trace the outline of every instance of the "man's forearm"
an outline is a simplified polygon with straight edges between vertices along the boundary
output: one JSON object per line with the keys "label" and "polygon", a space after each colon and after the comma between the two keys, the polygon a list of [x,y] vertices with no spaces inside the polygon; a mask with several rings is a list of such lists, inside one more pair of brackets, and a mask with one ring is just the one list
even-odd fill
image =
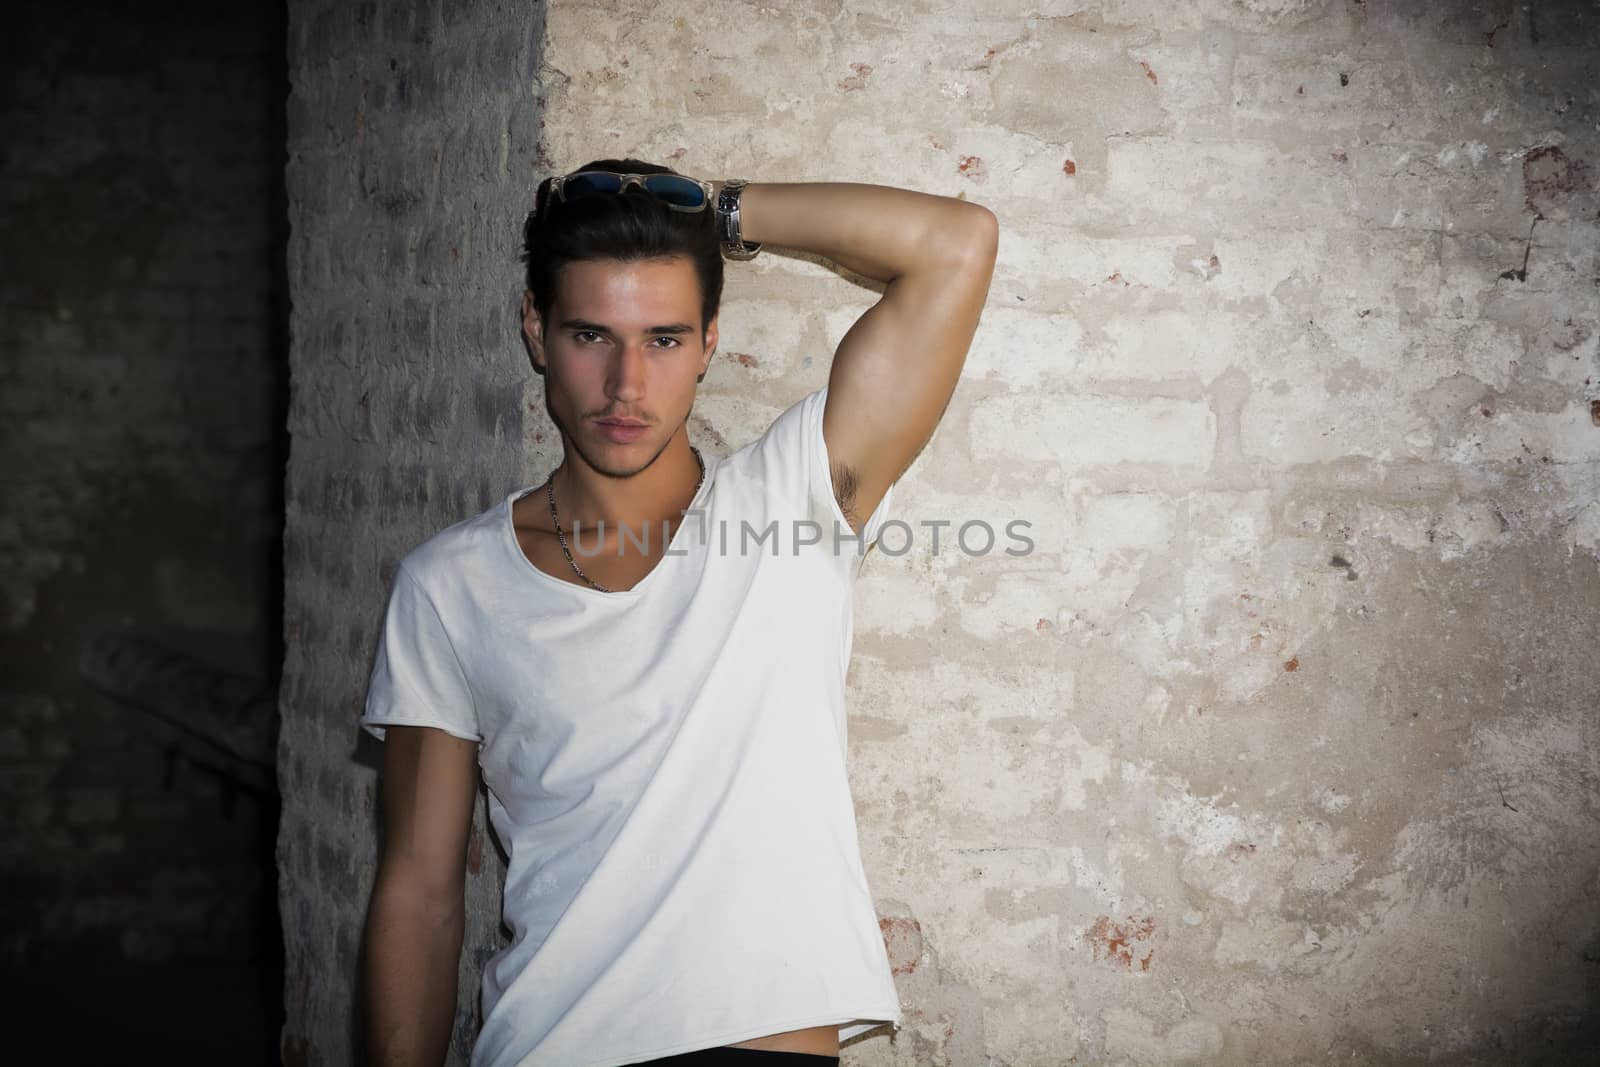
{"label": "man's forearm", "polygon": [[983,245],[987,209],[955,199],[885,186],[855,183],[764,183],[753,180],[740,196],[741,236],[746,243],[763,243],[816,253],[857,274],[887,282],[917,270],[934,269],[966,257]]}
{"label": "man's forearm", "polygon": [[461,908],[444,911],[429,909],[398,894],[384,892],[381,878],[373,898],[365,932],[365,1013],[369,1061],[374,1067],[435,1067],[446,1058],[457,1002],[457,978],[465,917]]}

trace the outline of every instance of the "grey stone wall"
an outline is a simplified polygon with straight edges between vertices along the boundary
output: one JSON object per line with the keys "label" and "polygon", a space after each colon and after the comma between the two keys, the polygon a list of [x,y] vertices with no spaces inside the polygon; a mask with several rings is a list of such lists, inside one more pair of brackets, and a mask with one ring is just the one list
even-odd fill
{"label": "grey stone wall", "polygon": [[[519,480],[524,468],[524,381],[530,374],[517,331],[520,225],[532,201],[540,109],[533,81],[543,13],[537,5],[501,3],[330,3],[290,4],[288,169],[292,387],[285,543],[285,660],[279,766],[283,805],[279,852],[286,963],[284,1056],[288,1064],[346,1064],[353,1055],[358,950],[376,855],[375,776],[382,750],[356,727],[395,563],[431,533],[486,507]],[[500,857],[487,833],[481,798],[473,837],[468,946],[463,953],[456,1055],[462,1056],[476,1030],[479,974],[498,944]]]}
{"label": "grey stone wall", "polygon": [[[534,9],[466,6],[393,22],[373,6],[295,5],[293,161],[296,379],[290,521],[284,906],[291,958],[289,1047],[304,1062],[342,1062],[354,950],[371,873],[373,772],[357,750],[355,723],[392,560],[428,533],[539,477],[555,459],[512,323],[514,222],[535,177],[601,155],[632,154],[707,177],[885,182],[980,201],[1000,216],[1001,260],[966,376],[937,434],[896,490],[910,550],[887,537],[859,583],[850,757],[864,856],[908,1016],[903,1032],[844,1050],[849,1064],[1563,1062],[1596,1040],[1594,959],[1600,948],[1595,692],[1600,684],[1600,261],[1600,27],[1591,4],[1409,3],[1345,0],[763,6],[620,2],[549,9],[537,91],[529,85]],[[690,428],[701,445],[728,449],[825,377],[833,346],[876,296],[807,259],[774,254],[731,267],[719,351]],[[495,948],[493,862],[477,871],[456,1054],[467,1046],[481,960]],[[952,549],[955,525],[1032,521],[1028,557]],[[937,553],[924,522],[952,522]]]}

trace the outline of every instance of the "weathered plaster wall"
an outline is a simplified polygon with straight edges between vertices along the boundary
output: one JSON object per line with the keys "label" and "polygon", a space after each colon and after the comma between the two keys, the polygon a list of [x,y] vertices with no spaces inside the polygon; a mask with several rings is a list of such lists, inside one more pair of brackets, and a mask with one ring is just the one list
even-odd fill
{"label": "weathered plaster wall", "polygon": [[[292,195],[296,341],[283,843],[291,1050],[301,1062],[342,1062],[356,939],[370,881],[372,772],[354,728],[390,567],[419,538],[549,468],[550,436],[512,324],[514,222],[536,177],[601,155],[636,154],[706,177],[887,182],[980,201],[1002,220],[1001,260],[966,375],[938,433],[896,491],[912,548],[875,554],[859,586],[850,761],[866,864],[908,1015],[904,1031],[844,1050],[850,1064],[1565,1062],[1595,1040],[1600,924],[1595,696],[1600,635],[1599,28],[1592,6],[1305,1],[1025,4],[557,4],[547,13],[538,89],[530,88],[530,8],[455,7],[397,24],[369,6],[295,4]],[[729,451],[825,376],[833,346],[876,295],[803,258],[771,254],[730,268],[719,353],[690,427],[701,447]],[[1031,555],[931,550],[926,522],[1031,521]],[[456,1055],[470,1038],[479,965],[495,945],[491,861],[476,874]]]}
{"label": "weathered plaster wall", "polygon": [[[850,1063],[1403,1061],[1431,1053],[1492,1063],[1595,1028],[1597,926],[1596,647],[1600,632],[1600,369],[1597,365],[1600,25],[1593,5],[1217,3],[695,5],[554,4],[547,23],[548,153],[559,168],[626,152],[705,176],[882,182],[971,198],[997,212],[1005,235],[991,297],[964,379],[935,438],[902,482],[897,509],[918,536],[907,554],[869,562],[860,585],[850,754],[866,862],[910,1017],[902,1036],[846,1050]],[[824,379],[833,346],[875,296],[802,259],[771,256],[731,268],[720,355],[696,408],[709,434],[751,403],[770,414]],[[1031,520],[1032,555],[932,553],[923,520]]]}

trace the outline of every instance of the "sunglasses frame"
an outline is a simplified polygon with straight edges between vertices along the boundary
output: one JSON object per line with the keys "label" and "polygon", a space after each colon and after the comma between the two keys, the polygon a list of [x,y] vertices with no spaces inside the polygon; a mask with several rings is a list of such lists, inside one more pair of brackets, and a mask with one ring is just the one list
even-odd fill
{"label": "sunglasses frame", "polygon": [[[622,179],[622,185],[613,193],[588,192],[580,195],[623,195],[630,186],[636,186],[672,210],[687,213],[695,213],[707,210],[713,202],[713,188],[710,182],[678,174],[650,174],[628,173],[594,170],[582,170],[550,178],[544,204],[548,205],[550,196],[563,203],[571,202],[567,199],[564,185],[570,179],[586,175],[601,175]],[[702,199],[700,204],[693,206],[675,204],[648,187],[646,180],[651,178],[671,178],[689,182],[701,189]]]}

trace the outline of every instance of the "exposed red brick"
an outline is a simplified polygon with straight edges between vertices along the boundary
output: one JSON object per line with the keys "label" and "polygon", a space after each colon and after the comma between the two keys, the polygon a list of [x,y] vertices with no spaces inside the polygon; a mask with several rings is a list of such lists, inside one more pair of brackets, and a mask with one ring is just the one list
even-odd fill
{"label": "exposed red brick", "polygon": [[919,966],[923,950],[923,946],[920,923],[913,917],[889,917],[880,919],[880,929],[891,964],[892,973],[897,975],[911,973]]}
{"label": "exposed red brick", "polygon": [[1145,948],[1141,945],[1152,937],[1157,927],[1152,917],[1129,917],[1125,922],[1118,922],[1103,914],[1095,920],[1087,935],[1096,960],[1103,960],[1130,970],[1137,964],[1139,971],[1148,971],[1153,957],[1153,948]]}
{"label": "exposed red brick", "polygon": [[871,73],[873,69],[870,65],[858,62],[850,64],[853,74],[837,82],[837,87],[844,91],[851,91],[860,90],[865,87],[867,78]]}

